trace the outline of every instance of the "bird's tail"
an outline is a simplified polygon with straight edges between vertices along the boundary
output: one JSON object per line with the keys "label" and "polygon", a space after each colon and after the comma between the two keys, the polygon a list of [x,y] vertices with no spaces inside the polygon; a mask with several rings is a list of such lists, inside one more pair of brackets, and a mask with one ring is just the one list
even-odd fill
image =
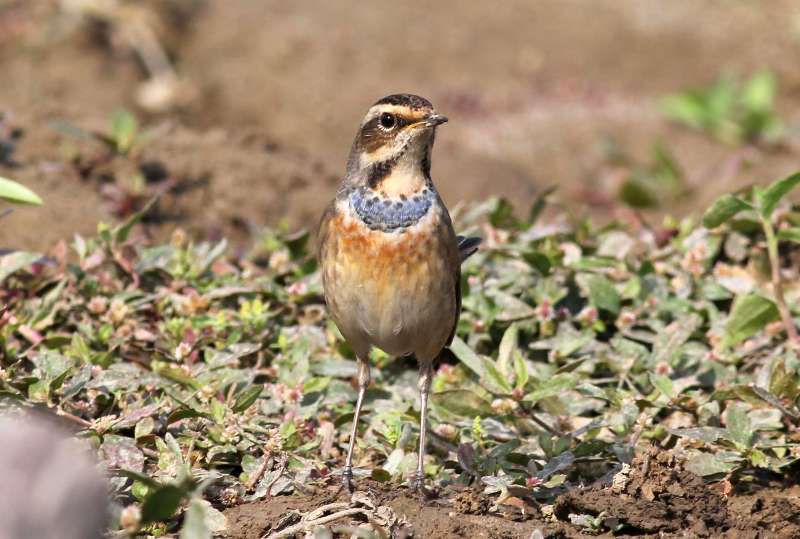
{"label": "bird's tail", "polygon": [[457,239],[461,260],[462,262],[477,251],[478,247],[481,243],[482,239],[478,237],[467,237],[458,235]]}

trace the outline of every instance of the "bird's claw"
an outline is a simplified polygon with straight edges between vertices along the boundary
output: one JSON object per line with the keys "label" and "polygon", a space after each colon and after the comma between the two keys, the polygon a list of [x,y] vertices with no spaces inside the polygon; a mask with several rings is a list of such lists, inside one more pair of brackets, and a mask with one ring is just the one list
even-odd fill
{"label": "bird's claw", "polygon": [[433,498],[435,494],[433,490],[428,488],[425,484],[425,478],[424,474],[420,473],[415,473],[410,479],[410,491],[418,494],[427,499]]}
{"label": "bird's claw", "polygon": [[339,491],[346,490],[349,494],[353,494],[353,487],[352,483],[353,475],[352,466],[345,466],[342,472],[342,483]]}
{"label": "bird's claw", "polygon": [[351,466],[345,466],[342,472],[342,480],[340,484],[338,489],[334,492],[333,497],[338,498],[345,490],[349,496],[353,494],[353,487],[352,482],[353,474]]}

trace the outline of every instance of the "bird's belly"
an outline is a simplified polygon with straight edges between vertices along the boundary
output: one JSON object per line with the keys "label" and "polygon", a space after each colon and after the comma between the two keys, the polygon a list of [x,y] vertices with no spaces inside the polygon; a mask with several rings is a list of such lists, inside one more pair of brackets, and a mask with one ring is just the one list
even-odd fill
{"label": "bird's belly", "polygon": [[331,224],[339,230],[333,236],[328,260],[323,262],[326,296],[334,319],[347,340],[366,342],[396,356],[415,354],[421,359],[430,360],[445,346],[456,317],[456,283],[457,267],[452,267],[452,235],[439,230],[438,216],[433,216],[419,225],[401,233],[385,233],[357,225],[349,228],[341,222]]}

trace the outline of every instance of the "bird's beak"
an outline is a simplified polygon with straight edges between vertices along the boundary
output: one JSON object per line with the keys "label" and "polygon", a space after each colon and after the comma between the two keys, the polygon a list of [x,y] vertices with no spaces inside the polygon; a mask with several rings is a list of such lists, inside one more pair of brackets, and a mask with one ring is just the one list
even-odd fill
{"label": "bird's beak", "polygon": [[426,117],[424,124],[427,127],[434,127],[441,124],[448,122],[448,117],[438,114],[434,113]]}

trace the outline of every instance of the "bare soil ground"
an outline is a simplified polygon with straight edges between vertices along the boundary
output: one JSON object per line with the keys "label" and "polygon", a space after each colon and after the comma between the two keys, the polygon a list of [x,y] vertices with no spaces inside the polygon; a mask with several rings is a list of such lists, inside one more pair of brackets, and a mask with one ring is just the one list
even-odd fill
{"label": "bare soil ground", "polygon": [[[800,536],[800,487],[779,485],[753,485],[727,494],[722,491],[721,484],[711,485],[684,469],[671,453],[653,449],[634,459],[629,470],[617,475],[613,483],[571,488],[557,498],[554,505],[542,506],[534,500],[523,500],[513,497],[497,503],[499,497],[485,495],[478,489],[447,487],[432,499],[423,499],[402,487],[367,481],[360,481],[354,499],[368,498],[379,514],[381,507],[390,508],[394,518],[393,537],[422,537],[433,539],[456,537],[527,539],[538,529],[545,538],[618,537],[660,538],[790,539]],[[229,537],[233,539],[257,539],[285,530],[316,509],[338,501],[346,501],[347,497],[330,488],[311,495],[274,497],[257,503],[241,505],[225,512],[229,523]],[[580,528],[570,522],[577,515],[600,516],[598,529]],[[367,517],[356,519],[344,518],[328,526],[352,527],[367,522]],[[618,527],[616,534],[602,531]]]}
{"label": "bare soil ground", "polygon": [[[130,184],[143,164],[156,159],[164,166],[174,203],[163,201],[167,232],[178,223],[194,231],[225,233],[241,239],[243,231],[286,218],[293,226],[310,226],[335,189],[357,123],[370,102],[389,92],[412,91],[429,97],[452,119],[439,136],[433,174],[448,204],[495,195],[509,197],[523,211],[541,188],[557,184],[564,203],[590,203],[598,215],[611,214],[616,179],[606,168],[603,141],[611,138],[634,159],[646,160],[652,142],[662,139],[675,153],[696,191],[677,211],[699,207],[719,192],[746,183],[771,180],[797,168],[793,151],[740,152],[667,123],[658,111],[658,98],[665,93],[712,81],[723,69],[745,74],[766,66],[781,78],[780,111],[788,122],[796,121],[800,92],[798,8],[791,0],[642,2],[635,0],[509,2],[493,7],[455,3],[276,2],[179,0],[136,3],[135,16],[147,19],[184,82],[185,94],[164,112],[154,113],[138,108],[136,95],[147,75],[141,61],[113,21],[82,22],[59,1],[6,0],[0,4],[0,68],[7,83],[0,87],[1,131],[16,130],[12,160],[0,160],[0,174],[20,180],[45,196],[44,209],[20,209],[3,220],[1,241],[5,246],[43,249],[76,232],[91,233],[99,219],[111,219],[121,211],[119,198],[106,183]],[[53,122],[62,120],[87,130],[105,130],[111,113],[122,105],[137,112],[156,133],[132,159],[118,159],[87,171],[80,166],[97,159],[98,147],[52,129]]]}

